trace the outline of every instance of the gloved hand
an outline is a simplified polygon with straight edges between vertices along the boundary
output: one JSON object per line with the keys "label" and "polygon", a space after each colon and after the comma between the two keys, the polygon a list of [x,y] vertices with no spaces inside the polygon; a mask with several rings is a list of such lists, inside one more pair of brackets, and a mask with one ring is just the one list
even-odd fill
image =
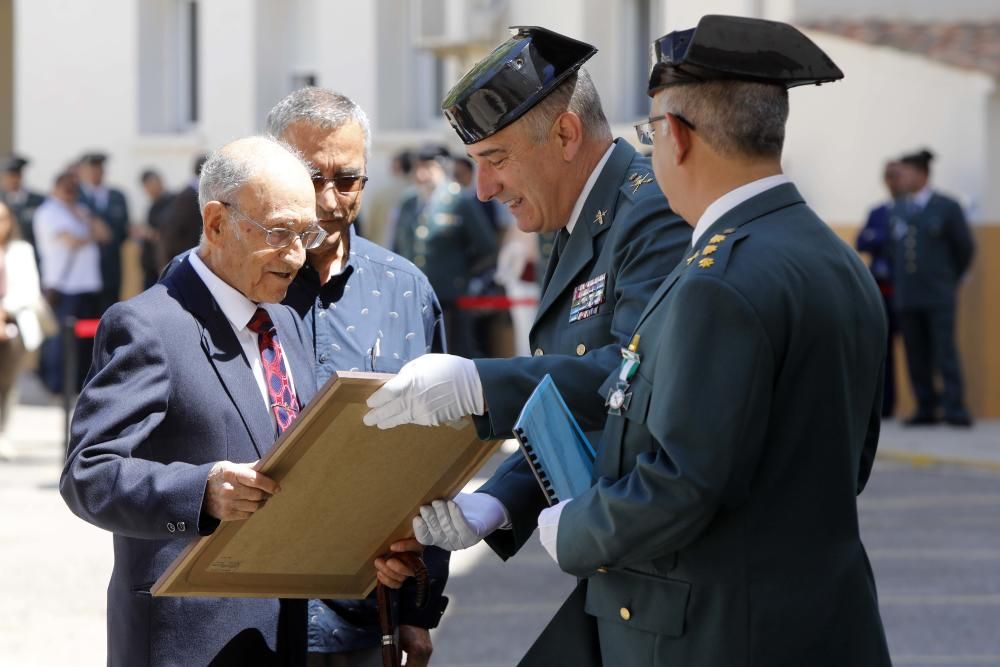
{"label": "gloved hand", "polygon": [[567,503],[573,499],[568,499],[562,501],[551,507],[544,509],[539,515],[538,520],[539,538],[542,545],[553,560],[558,566],[557,549],[558,523],[562,511]]}
{"label": "gloved hand", "polygon": [[398,374],[387,382],[367,400],[368,407],[372,409],[363,418],[365,425],[386,429],[405,424],[435,426],[472,414],[481,415],[485,411],[482,385],[473,360],[446,354],[426,354],[409,362],[401,368]]}
{"label": "gloved hand", "polygon": [[450,551],[464,549],[472,546],[496,530],[510,523],[506,509],[500,501],[491,495],[483,493],[459,493],[453,501],[436,500],[430,505],[425,505],[420,508],[420,515],[414,518],[412,523],[416,539],[425,546],[435,546]]}

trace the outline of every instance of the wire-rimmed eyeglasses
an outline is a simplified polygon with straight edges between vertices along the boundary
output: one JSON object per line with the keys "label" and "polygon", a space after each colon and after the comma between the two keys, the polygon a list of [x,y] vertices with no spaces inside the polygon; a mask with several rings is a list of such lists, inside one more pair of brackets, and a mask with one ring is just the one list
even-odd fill
{"label": "wire-rimmed eyeglasses", "polygon": [[669,116],[674,116],[681,122],[692,130],[696,129],[694,124],[682,115],[675,113],[668,113],[648,118],[645,122],[638,123],[634,126],[636,130],[639,142],[644,145],[652,145],[655,134],[654,124],[659,121],[664,120]]}
{"label": "wire-rimmed eyeglasses", "polygon": [[249,217],[234,205],[228,202],[220,202],[235,214],[259,228],[265,232],[265,243],[269,246],[275,248],[285,248],[298,238],[306,250],[317,248],[323,241],[327,234],[319,225],[312,225],[304,231],[298,232],[288,228],[279,226],[273,227],[266,227]]}

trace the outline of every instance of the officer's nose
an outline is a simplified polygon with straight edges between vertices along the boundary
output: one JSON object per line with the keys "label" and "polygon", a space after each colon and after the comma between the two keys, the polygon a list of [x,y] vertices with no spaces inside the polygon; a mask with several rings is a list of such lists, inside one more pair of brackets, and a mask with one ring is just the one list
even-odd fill
{"label": "officer's nose", "polygon": [[502,189],[499,179],[496,176],[495,171],[490,165],[481,165],[477,171],[476,182],[476,188],[478,200],[485,202],[497,196]]}

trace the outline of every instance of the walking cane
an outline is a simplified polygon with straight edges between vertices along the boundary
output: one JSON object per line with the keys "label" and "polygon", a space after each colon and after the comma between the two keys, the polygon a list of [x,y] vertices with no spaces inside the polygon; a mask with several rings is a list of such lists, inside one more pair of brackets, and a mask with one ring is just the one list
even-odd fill
{"label": "walking cane", "polygon": [[[396,639],[388,588],[378,582],[376,594],[380,628],[382,635],[382,661],[383,667],[400,667],[400,651]],[[415,554],[406,552],[388,554],[386,558],[395,558],[401,561],[408,567],[414,571],[414,577],[417,583],[415,602],[418,608],[424,607],[427,601],[429,582],[429,576],[426,566],[421,558]]]}

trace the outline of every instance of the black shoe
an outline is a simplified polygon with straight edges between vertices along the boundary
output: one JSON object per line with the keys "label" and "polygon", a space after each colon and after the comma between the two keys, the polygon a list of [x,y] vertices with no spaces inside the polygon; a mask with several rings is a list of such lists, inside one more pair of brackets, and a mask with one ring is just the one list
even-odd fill
{"label": "black shoe", "polygon": [[974,424],[971,418],[968,414],[960,413],[962,414],[947,415],[945,418],[945,422],[951,426],[963,428],[969,428]]}
{"label": "black shoe", "polygon": [[935,415],[918,412],[903,422],[905,426],[925,426],[938,424],[940,420]]}

